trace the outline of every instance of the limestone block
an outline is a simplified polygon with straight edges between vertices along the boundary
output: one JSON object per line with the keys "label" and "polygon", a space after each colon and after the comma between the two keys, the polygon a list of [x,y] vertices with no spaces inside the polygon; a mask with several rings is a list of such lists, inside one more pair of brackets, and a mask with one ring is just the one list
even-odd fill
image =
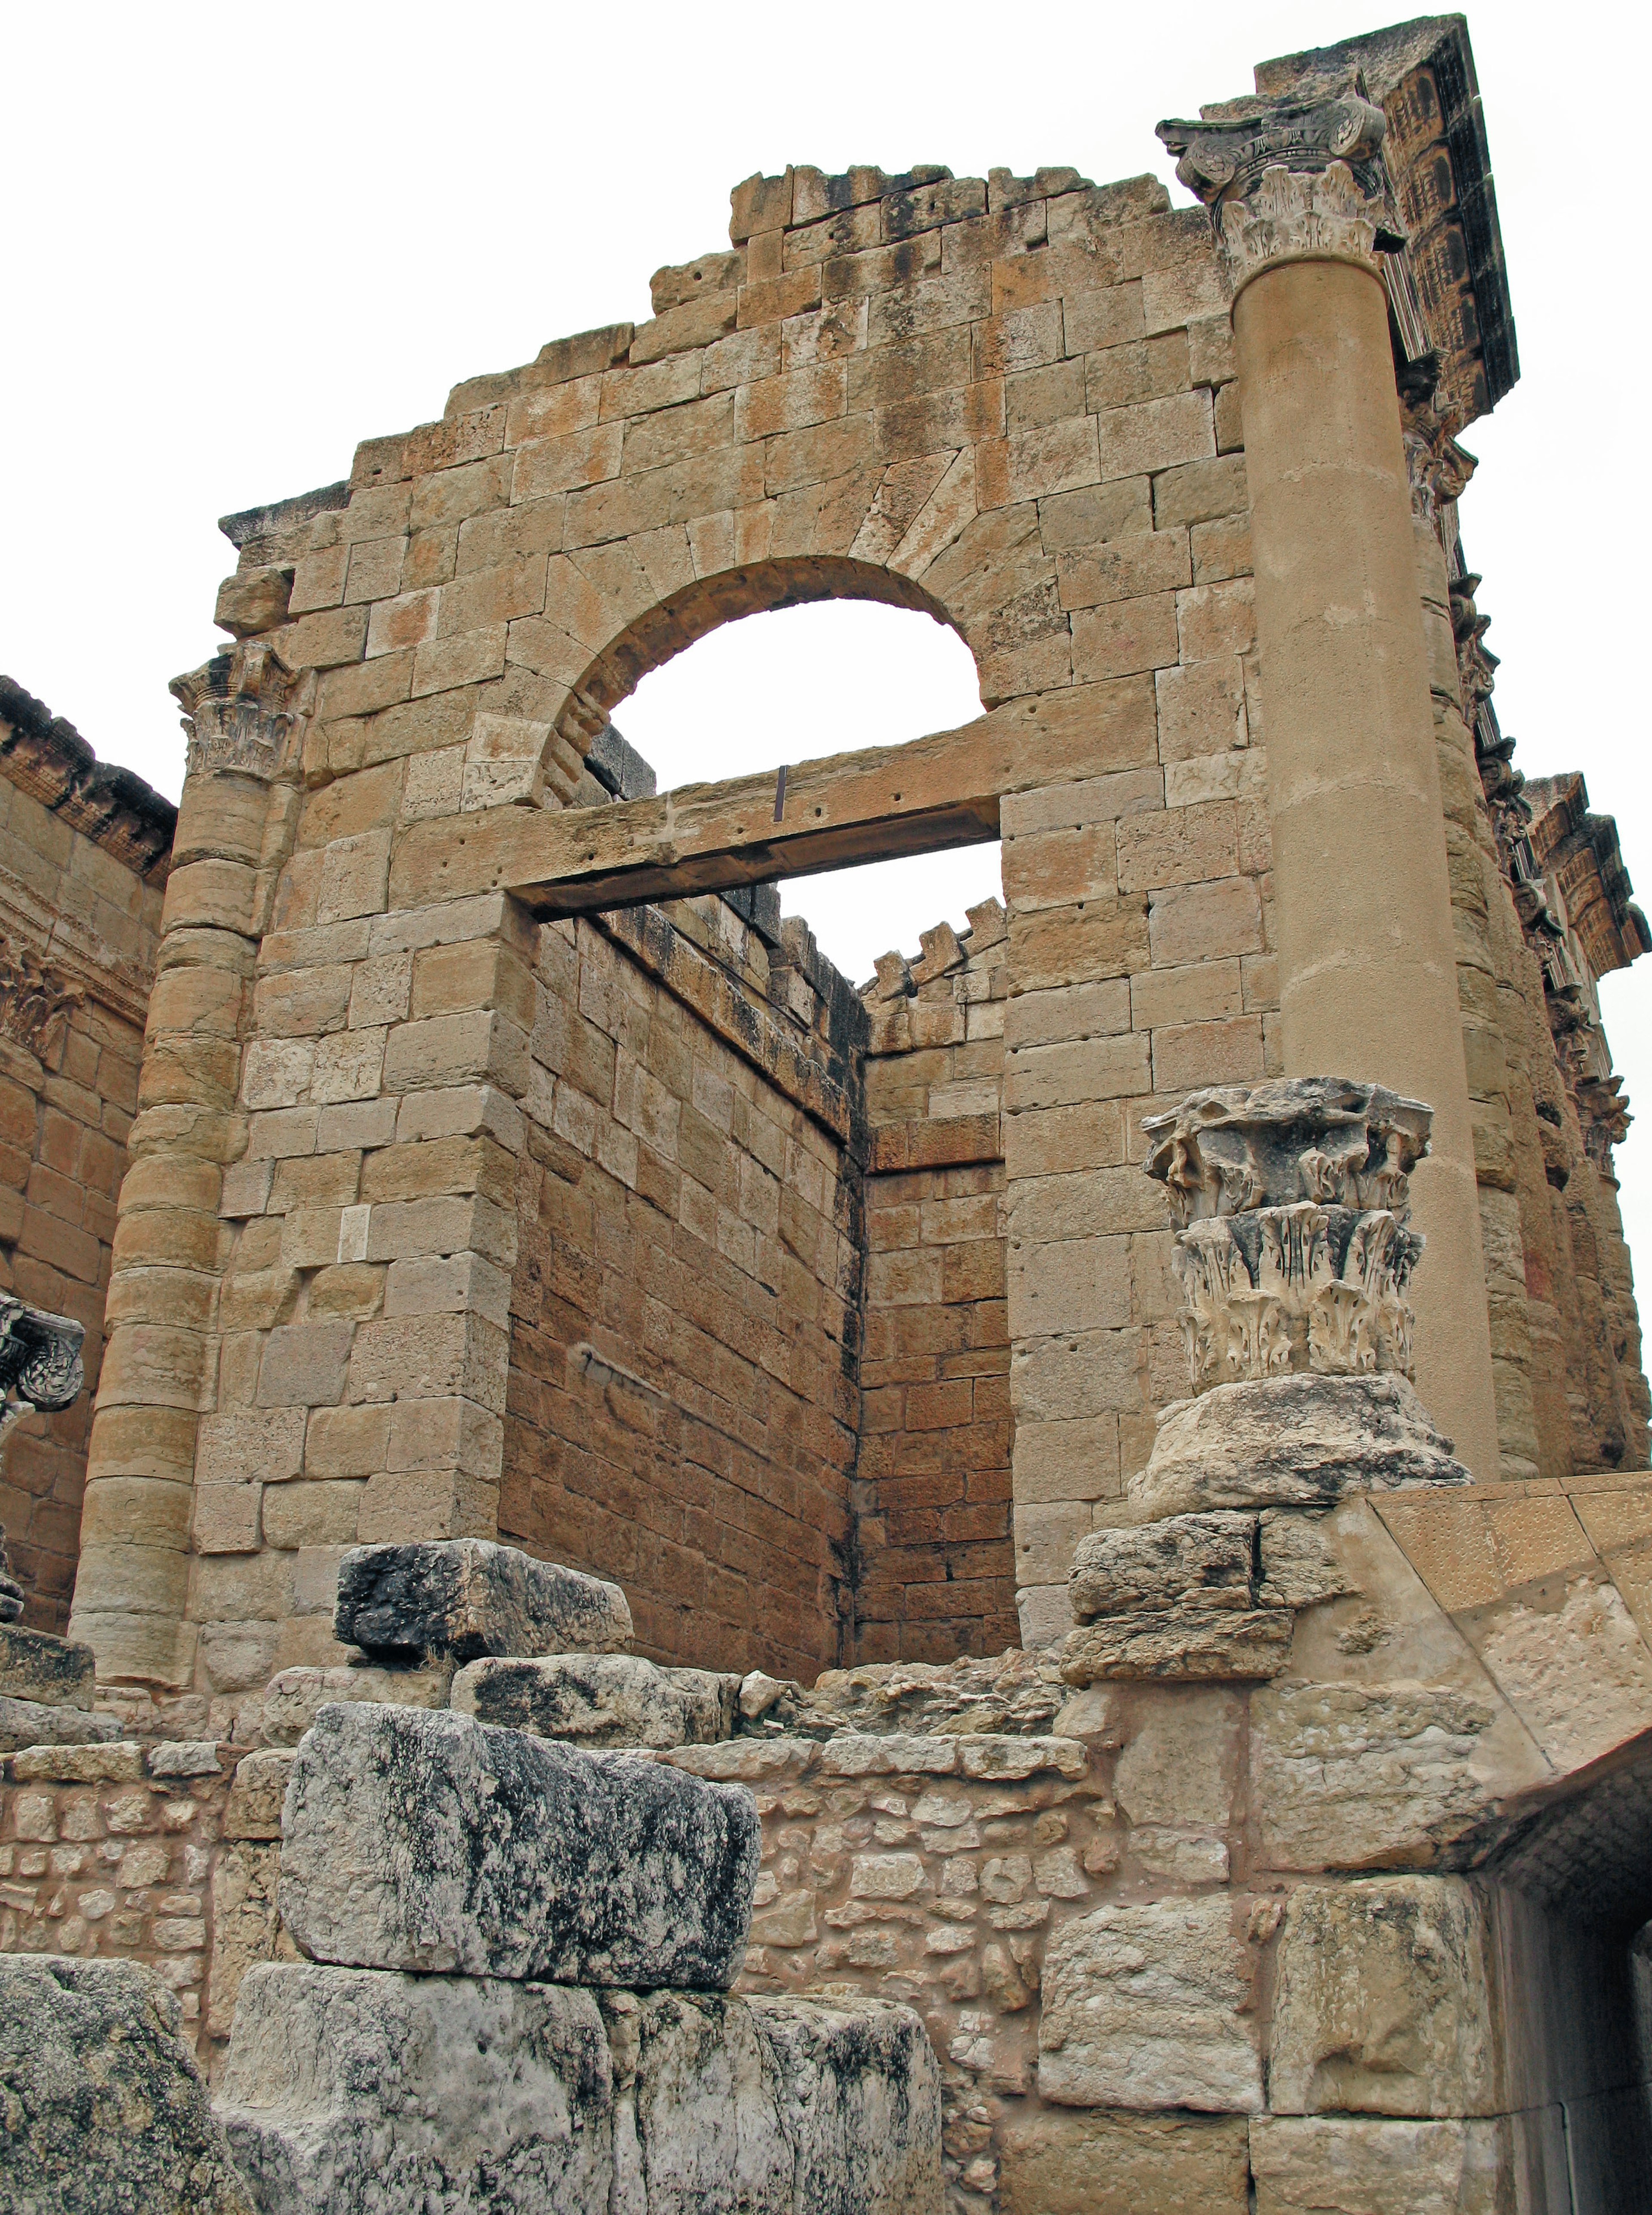
{"label": "limestone block", "polygon": [[490,1656],[469,1664],[453,1681],[451,1706],[488,1723],[592,1746],[668,1748],[732,1739],[739,1676],[692,1669],[664,1668],[630,1654],[567,1654],[528,1660]]}
{"label": "limestone block", "polygon": [[1251,1605],[1251,1581],[1258,1519],[1254,1515],[1223,1513],[1172,1517],[1137,1527],[1093,1531],[1078,1543],[1068,1580],[1074,1620],[1084,1624],[1103,1616],[1140,1614],[1163,1608],[1246,1609]]}
{"label": "limestone block", "polygon": [[1154,1515],[1272,1505],[1328,1506],[1349,1490],[1468,1482],[1468,1472],[1453,1457],[1450,1444],[1433,1425],[1414,1389],[1397,1374],[1342,1377],[1298,1376],[1217,1386],[1194,1401],[1177,1402],[1164,1412],[1147,1465],[1127,1480],[1127,1496]]}
{"label": "limestone block", "polygon": [[593,1993],[555,1985],[292,1964],[254,1968],[245,1979],[221,2089],[219,2114],[263,2215],[415,2208],[425,2215],[817,2215],[839,2206],[862,2215],[941,2215],[939,2072],[920,2021],[908,2009],[881,2001],[734,2000],[705,1995]]}
{"label": "limestone block", "polygon": [[528,1656],[579,1651],[612,1652],[628,1647],[633,1631],[629,1607],[620,1587],[556,1564],[537,1560],[515,1549],[472,1538],[418,1543],[363,1546],[350,1550],[341,1562],[335,1619],[336,1636],[378,1657],[404,1659],[423,1653],[449,1654],[462,1663],[488,1654]]}
{"label": "limestone block", "polygon": [[760,1850],[760,1828],[751,1794],[628,1754],[592,1754],[451,1713],[373,1706],[327,1705],[298,1749],[285,1807],[280,1907],[284,1921],[313,1958],[357,1966],[545,1979],[594,1985],[727,1988],[742,1964]]}
{"label": "limestone block", "polygon": [[1279,2114],[1351,2113],[1416,2117],[1488,2114],[1497,2106],[1489,2004],[1490,1973],[1480,1899],[1465,1880],[1449,1877],[1397,1875],[1295,1890],[1287,1905],[1279,1942],[1269,2069],[1270,2106]]}
{"label": "limestone block", "polygon": [[446,1706],[454,1672],[451,1660],[396,1669],[366,1666],[322,1667],[297,1666],[280,1671],[271,1680],[264,1696],[262,1732],[273,1746],[296,1746],[313,1723],[322,1706],[329,1703],[378,1704],[433,1709]]}
{"label": "limestone block", "polygon": [[609,2009],[617,2075],[623,2089],[616,2132],[616,2208],[625,2215],[803,2214],[839,2207],[863,2215],[943,2215],[939,2070],[921,2022],[909,2009],[876,1999],[829,2003],[784,1997],[732,2001],[667,1992]]}
{"label": "limestone block", "polygon": [[1414,1856],[1467,1830],[1488,1805],[1493,1793],[1474,1767],[1480,1740],[1496,1721],[1493,1707],[1463,1692],[1412,1682],[1315,1685],[1288,1681],[1256,1692],[1251,1702],[1252,1803],[1257,1813],[1262,1865],[1284,1869],[1348,1868]]}
{"label": "limestone block", "polygon": [[7,2206],[48,2215],[251,2215],[250,2206],[209,2105],[206,2083],[181,2034],[177,1999],[149,1972],[133,1962],[23,1955],[0,1958],[0,2085],[3,2085],[4,2148],[0,2196]]}
{"label": "limestone block", "polygon": [[95,1659],[93,1649],[47,1634],[21,1629],[14,1623],[0,1623],[0,1697],[16,1701],[89,1710],[92,1707]]}
{"label": "limestone block", "polygon": [[1143,2210],[1188,2211],[1188,2215],[1249,2215],[1248,2123],[1242,2118],[1047,2111],[1003,2126],[1001,2196],[1006,2215],[1142,2215]]}
{"label": "limestone block", "polygon": [[1260,1519],[1261,1579],[1256,1596],[1263,1604],[1295,1609],[1311,1605],[1359,1589],[1327,1542],[1322,1515],[1274,1509],[1263,1513]]}
{"label": "limestone block", "polygon": [[1235,1905],[1225,1894],[1102,1907],[1060,1926],[1048,1942],[1043,1968],[1038,2085],[1042,2098],[1062,2105],[1254,2114],[1262,2107],[1261,2071],[1250,2004],[1251,1971],[1246,1943],[1234,1930]]}
{"label": "limestone block", "polygon": [[283,1944],[289,1958],[295,1949],[280,1929],[277,1907],[279,1848],[274,1842],[230,1840],[223,1845],[213,1868],[211,1891],[212,1934],[206,2028],[212,2036],[227,2037],[231,2031],[240,1986],[249,1968],[273,1959]]}
{"label": "limestone block", "polygon": [[1503,2140],[1499,2125],[1485,2122],[1257,2118],[1250,2125],[1255,2215],[1497,2215],[1514,2202],[1501,2188]]}
{"label": "limestone block", "polygon": [[223,1835],[228,1839],[279,1840],[281,1835],[281,1814],[286,1793],[296,1756],[287,1751],[273,1749],[245,1755],[237,1766],[225,1808]]}
{"label": "limestone block", "polygon": [[1288,1609],[1236,1611],[1212,1607],[1188,1606],[1149,1613],[1115,1616],[1072,1630],[1062,1649],[1061,1672],[1064,1681],[1078,1687],[1111,1679],[1139,1678],[1223,1680],[1263,1679],[1277,1676],[1287,1666],[1295,1617]]}
{"label": "limestone block", "polygon": [[79,1707],[48,1704],[34,1700],[0,1696],[0,1754],[31,1746],[96,1744],[120,1738],[121,1727],[115,1718],[88,1713]]}
{"label": "limestone block", "polygon": [[601,2015],[592,1994],[545,1985],[458,1978],[437,1979],[296,1963],[255,1967],[243,1979],[218,2106],[237,2163],[267,2215],[307,2215],[311,2209],[419,2209],[421,2215],[456,2215],[483,2206],[531,2215],[606,2210],[611,2176],[611,2069]]}

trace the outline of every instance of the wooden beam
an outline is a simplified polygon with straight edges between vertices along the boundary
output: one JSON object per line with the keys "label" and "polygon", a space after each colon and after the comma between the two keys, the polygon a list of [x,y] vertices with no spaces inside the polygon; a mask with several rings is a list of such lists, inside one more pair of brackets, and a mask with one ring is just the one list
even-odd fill
{"label": "wooden beam", "polygon": [[685,787],[656,798],[574,810],[496,809],[415,825],[404,836],[391,868],[391,908],[509,889],[542,919],[598,911],[992,840],[998,837],[1001,795],[1153,762],[1156,758],[1151,678],[1072,688],[1052,700],[1011,703],[961,727],[907,743],[801,763],[759,776]]}

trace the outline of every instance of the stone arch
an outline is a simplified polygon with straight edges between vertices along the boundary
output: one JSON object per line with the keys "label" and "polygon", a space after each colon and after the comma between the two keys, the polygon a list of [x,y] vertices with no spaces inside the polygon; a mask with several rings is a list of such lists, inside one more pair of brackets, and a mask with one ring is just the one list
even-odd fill
{"label": "stone arch", "polygon": [[882,565],[854,558],[801,555],[775,559],[690,581],[630,617],[593,657],[574,684],[553,738],[582,750],[611,719],[642,678],[720,628],[751,615],[831,600],[853,600],[888,605],[926,614],[969,643],[961,623],[918,583]]}

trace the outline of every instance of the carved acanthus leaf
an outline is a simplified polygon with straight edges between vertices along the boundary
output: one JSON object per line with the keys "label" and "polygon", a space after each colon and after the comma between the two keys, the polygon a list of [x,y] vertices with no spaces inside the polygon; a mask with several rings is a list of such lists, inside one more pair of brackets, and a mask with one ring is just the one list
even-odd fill
{"label": "carved acanthus leaf", "polygon": [[72,1011],[85,1002],[85,986],[70,980],[7,935],[0,934],[0,1032],[45,1063],[53,1063],[64,1040]]}
{"label": "carved acanthus leaf", "polygon": [[1168,120],[1156,126],[1160,140],[1178,156],[1176,175],[1211,211],[1237,285],[1281,260],[1328,257],[1355,261],[1379,272],[1378,254],[1398,251],[1405,241],[1394,211],[1381,150],[1386,120],[1356,77],[1332,95],[1279,103],[1248,98],[1207,110],[1198,121]]}
{"label": "carved acanthus leaf", "polygon": [[169,688],[185,710],[188,773],[194,775],[224,770],[269,781],[279,772],[297,717],[292,703],[297,679],[270,646],[251,639],[172,682]]}

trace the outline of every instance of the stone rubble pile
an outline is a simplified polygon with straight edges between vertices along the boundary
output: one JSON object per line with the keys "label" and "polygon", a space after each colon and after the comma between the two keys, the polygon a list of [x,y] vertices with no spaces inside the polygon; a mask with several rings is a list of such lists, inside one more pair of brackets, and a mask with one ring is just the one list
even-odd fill
{"label": "stone rubble pile", "polygon": [[[618,1591],[494,1546],[358,1549],[341,1573],[337,1626],[410,1666],[325,1672],[414,1689],[412,1701],[323,1701],[288,1761],[279,1899],[285,1926],[309,1960],[255,1967],[242,1983],[218,2111],[260,2215],[456,2215],[483,2206],[500,2215],[803,2215],[839,2206],[873,2215],[940,2215],[942,2188],[939,2071],[920,2019],[892,2002],[729,1997],[746,1954],[761,1845],[752,1793],[658,1763],[654,1751],[732,1736],[739,1679],[665,1669],[609,1648],[629,1636],[629,1612]],[[443,1707],[440,1666],[461,1657],[452,1708]],[[580,1652],[544,1652],[560,1629],[588,1641]]]}

